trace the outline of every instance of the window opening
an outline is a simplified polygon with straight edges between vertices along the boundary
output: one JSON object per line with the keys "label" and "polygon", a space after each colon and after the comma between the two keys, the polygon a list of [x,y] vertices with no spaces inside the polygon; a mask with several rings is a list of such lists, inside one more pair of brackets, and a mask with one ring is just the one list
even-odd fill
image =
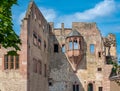
{"label": "window opening", "polygon": [[103,87],[99,87],[99,91],[103,91]]}
{"label": "window opening", "polygon": [[65,53],[65,44],[63,44],[62,47],[62,53]]}
{"label": "window opening", "polygon": [[98,52],[99,59],[101,56],[101,52]]}
{"label": "window opening", "polygon": [[94,44],[91,44],[90,47],[90,53],[92,53],[93,54],[95,50]]}
{"label": "window opening", "polygon": [[78,49],[78,44],[77,40],[74,40],[74,49]]}
{"label": "window opening", "polygon": [[54,52],[58,52],[58,44],[54,44]]}
{"label": "window opening", "polygon": [[73,84],[73,91],[79,91],[79,85],[77,84]]}
{"label": "window opening", "polygon": [[73,49],[73,45],[72,41],[69,41],[69,50],[72,50]]}
{"label": "window opening", "polygon": [[88,91],[93,91],[93,85],[94,84],[90,83],[88,85]]}
{"label": "window opening", "polygon": [[101,71],[102,71],[102,68],[99,68],[96,70]]}
{"label": "window opening", "polygon": [[37,36],[34,32],[33,34],[33,41],[34,45],[37,45]]}

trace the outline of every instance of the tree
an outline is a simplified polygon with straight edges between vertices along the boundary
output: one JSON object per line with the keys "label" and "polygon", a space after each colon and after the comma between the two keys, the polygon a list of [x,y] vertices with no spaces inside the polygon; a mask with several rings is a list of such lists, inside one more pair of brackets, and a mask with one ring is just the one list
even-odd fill
{"label": "tree", "polygon": [[12,16],[12,14],[11,9],[14,4],[17,4],[17,0],[0,0],[0,44],[5,48],[12,47],[14,50],[7,52],[11,54],[16,54],[17,51],[20,50],[19,44],[20,46],[21,42],[18,35],[17,35],[13,29]]}

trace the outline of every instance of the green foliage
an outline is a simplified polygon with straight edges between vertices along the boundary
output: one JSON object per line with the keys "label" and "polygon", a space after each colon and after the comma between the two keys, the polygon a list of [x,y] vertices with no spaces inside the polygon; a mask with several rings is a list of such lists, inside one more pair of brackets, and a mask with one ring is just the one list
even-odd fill
{"label": "green foliage", "polygon": [[[13,28],[12,17],[11,7],[15,4],[17,4],[17,0],[0,0],[0,43],[4,48],[13,47],[15,49],[14,53],[18,50],[20,50],[19,46],[21,43],[21,42],[18,35],[14,32]],[[13,51],[12,52],[13,54]]]}
{"label": "green foliage", "polygon": [[[113,65],[112,72],[111,74],[113,75],[111,76],[115,76],[120,74],[120,64],[119,66],[117,62],[113,62],[112,60],[108,60],[111,62],[109,63]],[[120,81],[119,80],[115,80],[115,81],[120,87]]]}

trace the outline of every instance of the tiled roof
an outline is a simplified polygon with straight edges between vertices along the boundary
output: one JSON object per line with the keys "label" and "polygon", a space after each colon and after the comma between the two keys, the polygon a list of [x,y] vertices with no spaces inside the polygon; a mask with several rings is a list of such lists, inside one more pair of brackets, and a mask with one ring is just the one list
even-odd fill
{"label": "tiled roof", "polygon": [[82,35],[76,30],[72,30],[68,35],[67,37],[80,36]]}

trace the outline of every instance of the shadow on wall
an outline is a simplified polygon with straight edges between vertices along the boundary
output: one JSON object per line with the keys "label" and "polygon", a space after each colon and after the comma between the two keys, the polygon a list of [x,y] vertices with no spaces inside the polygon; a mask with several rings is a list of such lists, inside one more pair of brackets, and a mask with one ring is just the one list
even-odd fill
{"label": "shadow on wall", "polygon": [[[86,69],[86,54],[87,46],[85,41],[83,37],[81,36],[75,36],[67,37],[67,35],[61,33],[60,35],[55,35],[55,33],[53,33],[53,32],[58,31],[56,30],[54,31],[50,27],[50,37],[49,41],[50,45],[49,50],[50,67],[49,78],[49,90],[52,91],[85,91],[85,90],[81,82],[80,77],[79,78],[76,74],[78,70],[82,69]],[[75,30],[71,30],[70,32],[74,31]]]}

